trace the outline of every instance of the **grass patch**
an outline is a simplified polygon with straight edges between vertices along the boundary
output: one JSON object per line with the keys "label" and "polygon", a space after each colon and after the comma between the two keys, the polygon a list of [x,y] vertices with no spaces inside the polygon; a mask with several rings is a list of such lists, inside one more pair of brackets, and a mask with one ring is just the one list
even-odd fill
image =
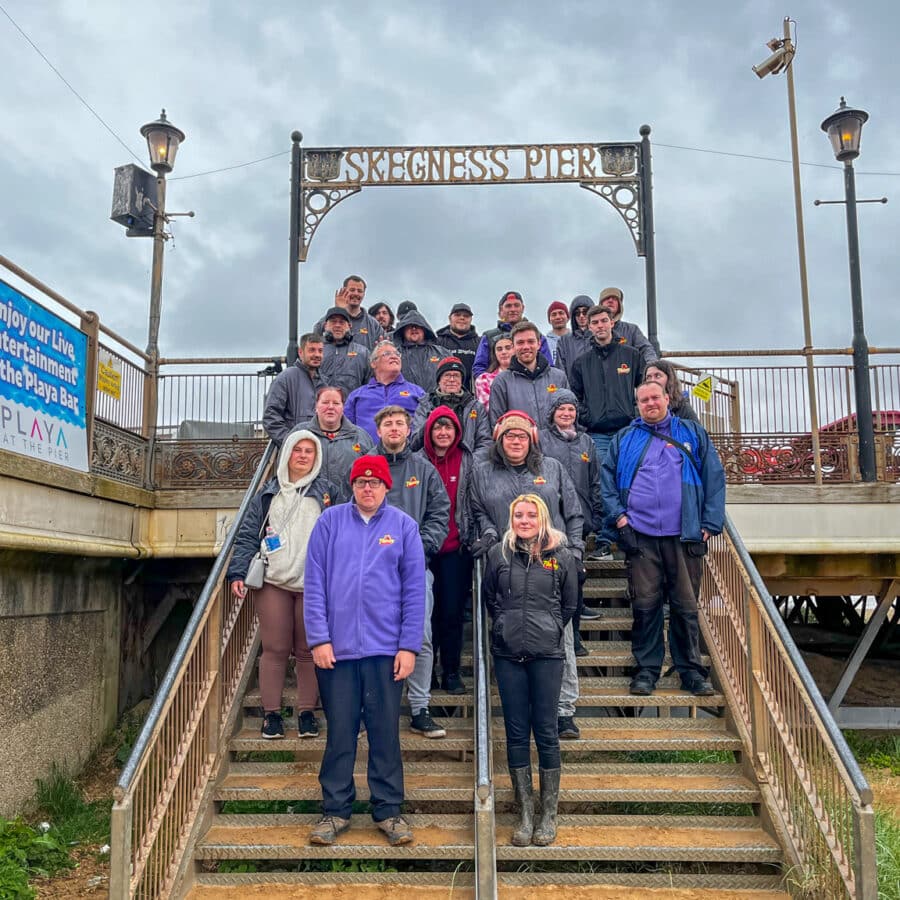
{"label": "grass patch", "polygon": [[900,818],[883,811],[875,811],[875,835],[879,890],[878,895],[881,900],[900,900]]}
{"label": "grass patch", "polygon": [[734,751],[726,750],[718,750],[656,751],[649,750],[647,751],[629,751],[621,754],[625,761],[637,763],[695,763],[699,764],[708,763],[722,763],[733,764],[735,760]]}
{"label": "grass patch", "polygon": [[900,735],[884,735],[872,736],[856,731],[846,731],[844,735],[852,751],[860,764],[882,769],[889,769],[892,775],[900,776]]}
{"label": "grass patch", "polygon": [[73,865],[65,845],[53,831],[45,833],[31,827],[20,819],[10,821],[0,819],[0,897],[11,900],[30,900],[35,894],[28,884],[29,877],[46,876]]}
{"label": "grass patch", "polygon": [[108,841],[110,828],[110,803],[106,799],[88,803],[72,779],[67,776],[54,764],[47,780],[39,779],[35,782],[37,787],[36,800],[40,815],[51,824],[50,833],[54,835],[65,845],[80,843],[102,843]]}

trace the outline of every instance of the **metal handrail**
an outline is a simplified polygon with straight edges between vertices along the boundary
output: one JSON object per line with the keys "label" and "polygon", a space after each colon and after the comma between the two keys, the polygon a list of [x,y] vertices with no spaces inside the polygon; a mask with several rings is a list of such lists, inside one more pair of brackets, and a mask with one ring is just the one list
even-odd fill
{"label": "metal handrail", "polygon": [[[862,802],[867,805],[873,802],[873,793],[868,782],[825,701],[808,668],[804,663],[796,667],[796,671],[834,748]],[[725,531],[731,540],[740,561],[746,570],[752,586],[758,595],[770,624],[795,660],[800,658],[791,634],[730,516],[725,514]]]}
{"label": "metal handrail", "polygon": [[735,723],[745,747],[744,761],[759,783],[771,828],[786,850],[788,878],[802,895],[876,900],[877,890],[872,792],[832,717],[733,522],[726,516],[724,532],[710,539],[700,598],[701,627]]}
{"label": "metal handrail", "polygon": [[120,802],[130,789],[135,775],[148,748],[169,694],[181,670],[190,647],[213,596],[218,582],[224,571],[251,501],[259,489],[275,450],[275,444],[270,441],[245,493],[232,525],[207,579],[162,681],[157,691],[146,719],[114,789],[114,798]]}
{"label": "metal handrail", "polygon": [[477,900],[497,900],[496,860],[496,844],[491,728],[490,660],[488,631],[485,618],[486,611],[481,599],[482,560],[477,560],[473,571],[473,653],[475,692],[475,810],[475,879]]}

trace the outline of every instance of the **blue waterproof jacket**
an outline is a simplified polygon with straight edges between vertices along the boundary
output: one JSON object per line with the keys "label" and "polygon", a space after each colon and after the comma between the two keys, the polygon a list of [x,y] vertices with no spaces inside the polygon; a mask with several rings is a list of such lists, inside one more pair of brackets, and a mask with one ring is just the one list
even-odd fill
{"label": "blue waterproof jacket", "polygon": [[[702,541],[702,528],[713,534],[719,534],[723,530],[725,510],[725,475],[720,459],[705,430],[699,424],[671,416],[670,432],[672,441],[689,450],[694,463],[685,458],[682,465],[681,517],[681,541]],[[615,435],[601,466],[601,487],[606,524],[615,530],[617,520],[627,513],[629,490],[652,437],[643,419],[639,418]]]}

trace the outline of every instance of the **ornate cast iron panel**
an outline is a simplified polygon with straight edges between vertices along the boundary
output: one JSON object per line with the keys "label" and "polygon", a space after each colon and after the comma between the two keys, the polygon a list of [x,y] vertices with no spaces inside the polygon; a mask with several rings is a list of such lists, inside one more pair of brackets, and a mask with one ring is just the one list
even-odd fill
{"label": "ornate cast iron panel", "polygon": [[630,232],[639,256],[646,254],[643,215],[643,182],[639,143],[579,143],[565,144],[315,148],[303,151],[300,183],[300,215],[299,260],[305,262],[313,235],[323,219],[341,200],[370,186],[534,184],[539,183],[574,183],[597,194],[609,203],[623,219]]}
{"label": "ornate cast iron panel", "polygon": [[123,430],[95,418],[93,434],[91,462],[91,473],[143,488],[147,461],[148,442],[143,438],[128,431]]}
{"label": "ornate cast iron panel", "polygon": [[154,451],[153,480],[155,489],[177,489],[202,487],[209,489],[245,489],[259,463],[267,444],[267,439],[215,439],[211,440],[192,440],[156,441]]}
{"label": "ornate cast iron panel", "polygon": [[[814,460],[810,437],[806,435],[788,434],[748,434],[720,433],[710,436],[721,457],[728,484],[753,483],[814,483]],[[853,480],[851,476],[851,453],[855,453],[846,435],[830,435],[820,433],[820,454],[824,482],[849,482]]]}

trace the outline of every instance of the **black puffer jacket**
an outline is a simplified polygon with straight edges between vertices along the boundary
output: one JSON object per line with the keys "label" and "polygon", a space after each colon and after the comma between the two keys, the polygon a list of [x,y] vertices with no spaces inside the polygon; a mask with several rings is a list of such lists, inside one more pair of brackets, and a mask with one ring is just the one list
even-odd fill
{"label": "black puffer jacket", "polygon": [[491,648],[494,655],[521,660],[537,658],[565,658],[563,631],[576,610],[578,599],[578,579],[575,559],[564,546],[544,551],[539,560],[534,560],[524,551],[511,552],[498,543],[489,552],[482,582],[482,598],[491,617]]}

